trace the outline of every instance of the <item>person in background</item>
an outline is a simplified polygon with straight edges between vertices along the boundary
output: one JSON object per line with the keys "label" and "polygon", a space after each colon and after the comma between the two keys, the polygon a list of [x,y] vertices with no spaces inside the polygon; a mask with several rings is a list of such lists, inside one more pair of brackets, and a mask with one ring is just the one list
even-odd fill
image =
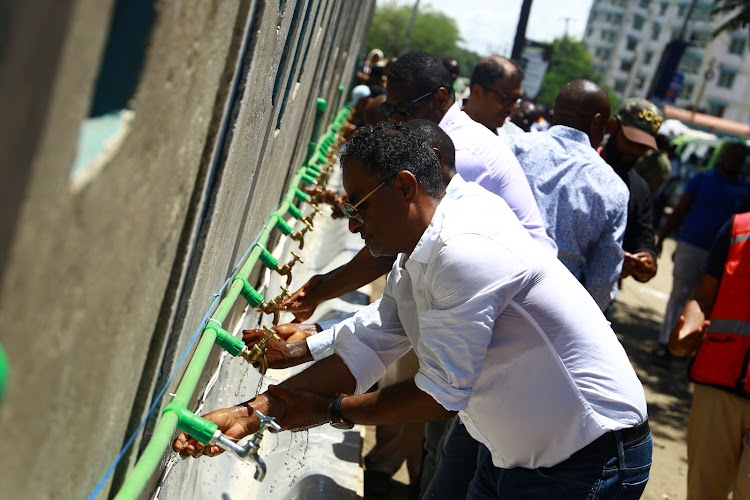
{"label": "person in background", "polygon": [[376,48],[371,50],[367,57],[360,68],[357,74],[357,77],[360,83],[366,84],[369,79],[370,75],[371,69],[379,63],[383,59],[384,55],[382,50]]}
{"label": "person in background", "polygon": [[701,276],[701,265],[705,260],[709,249],[719,230],[726,220],[734,214],[750,211],[750,183],[740,178],[739,174],[747,155],[747,147],[741,143],[732,142],[723,144],[723,150],[714,169],[696,174],[688,183],[682,197],[659,233],[657,250],[661,253],[665,239],[675,230],[681,227],[675,252],[673,256],[673,284],[659,338],[659,344],[654,353],[657,358],[665,360],[669,357],[667,345],[671,331],[678,322],[680,312],[690,297]]}
{"label": "person in background", "polygon": [[479,60],[472,73],[470,86],[472,96],[463,107],[463,111],[473,120],[483,125],[503,139],[506,145],[510,145],[512,136],[525,133],[522,129],[508,119],[515,108],[516,104],[523,95],[521,84],[523,80],[523,73],[520,67],[513,61],[502,56],[495,55]]}
{"label": "person in background", "polygon": [[556,99],[553,125],[548,131],[514,137],[511,148],[523,168],[537,202],[548,233],[558,246],[558,258],[584,286],[603,311],[614,298],[624,259],[622,244],[627,222],[627,212],[629,193],[625,184],[609,165],[598,154],[595,148],[602,141],[608,123],[611,105],[607,94],[599,85],[587,80],[577,80],[564,85]]}
{"label": "person in background", "polygon": [[461,71],[460,70],[460,65],[459,61],[455,58],[451,57],[447,57],[442,60],[443,64],[450,74],[454,84],[460,75]]}
{"label": "person in background", "polygon": [[688,464],[687,481],[688,500],[726,499],[731,491],[734,499],[750,498],[750,370],[746,361],[750,355],[750,307],[750,211],[734,216],[721,228],[702,268],[702,273],[692,299],[686,304],[670,337],[669,350],[680,357],[698,352],[688,372],[691,380],[695,383],[687,437]]}
{"label": "person in background", "polygon": [[551,125],[549,121],[545,118],[548,114],[546,107],[540,104],[536,104],[539,109],[539,116],[536,122],[532,124],[531,128],[531,132],[540,132],[548,130]]}
{"label": "person in background", "polygon": [[626,184],[630,193],[628,205],[628,218],[623,243],[624,258],[622,275],[623,279],[631,276],[639,282],[648,282],[657,273],[656,260],[657,255],[654,237],[652,202],[648,184],[633,168],[638,160],[647,150],[658,149],[655,138],[662,121],[662,114],[653,103],[641,98],[635,98],[622,101],[614,117],[610,118],[608,125],[609,140],[600,150],[601,157],[610,165]]}
{"label": "person in background", "polygon": [[523,100],[518,104],[516,105],[510,116],[510,121],[519,127],[524,132],[530,132],[532,126],[538,119],[541,113],[541,111],[533,101],[529,100]]}

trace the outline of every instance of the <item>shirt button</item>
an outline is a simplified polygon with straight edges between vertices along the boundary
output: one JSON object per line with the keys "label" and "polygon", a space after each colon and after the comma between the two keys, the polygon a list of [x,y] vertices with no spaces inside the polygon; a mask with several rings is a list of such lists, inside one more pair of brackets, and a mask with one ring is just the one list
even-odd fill
{"label": "shirt button", "polygon": [[421,297],[423,296],[423,292],[420,288],[417,293],[419,294],[417,295]]}

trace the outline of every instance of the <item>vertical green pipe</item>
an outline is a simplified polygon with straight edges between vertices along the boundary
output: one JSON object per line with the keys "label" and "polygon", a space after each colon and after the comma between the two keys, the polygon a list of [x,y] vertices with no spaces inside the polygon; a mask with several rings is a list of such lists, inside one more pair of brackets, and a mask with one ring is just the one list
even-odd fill
{"label": "vertical green pipe", "polygon": [[[137,499],[154,473],[161,460],[165,450],[169,447],[174,433],[178,425],[178,412],[166,411],[157,423],[149,443],[115,498],[118,500]],[[203,333],[178,386],[174,400],[179,404],[187,405],[192,397],[217,336],[215,328],[205,328]],[[247,279],[258,260],[263,249],[266,245],[271,233],[278,223],[284,223],[283,216],[287,213],[295,198],[305,201],[301,196],[298,186],[301,181],[304,170],[300,169],[295,175],[283,201],[279,207],[271,216],[258,237],[254,246],[245,262],[241,267],[237,275]],[[234,279],[209,321],[214,321],[221,325],[234,305],[242,290],[242,280]],[[318,99],[318,122],[325,108],[325,100]],[[313,144],[313,149],[317,149],[317,144]]]}
{"label": "vertical green pipe", "polygon": [[326,100],[322,98],[318,98],[316,102],[316,114],[313,129],[310,140],[308,144],[308,149],[306,157],[309,159],[313,154],[315,150],[316,145],[315,141],[318,137],[320,132],[320,128],[323,116],[327,106]]}

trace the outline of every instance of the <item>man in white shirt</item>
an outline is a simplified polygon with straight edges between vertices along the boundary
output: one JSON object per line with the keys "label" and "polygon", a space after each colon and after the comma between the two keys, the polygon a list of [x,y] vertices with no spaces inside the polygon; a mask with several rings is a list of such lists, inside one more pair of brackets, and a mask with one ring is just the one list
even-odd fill
{"label": "man in white shirt", "polygon": [[[648,478],[652,446],[642,388],[622,348],[594,301],[558,260],[552,259],[527,233],[504,201],[457,177],[450,184],[453,195],[445,198],[439,162],[430,148],[398,125],[384,123],[357,131],[342,158],[344,187],[352,204],[344,208],[351,231],[360,234],[374,255],[398,255],[382,298],[338,325],[334,354],[248,402],[205,415],[230,437],[238,439],[257,430],[256,409],[276,417],[283,429],[294,430],[329,423],[338,426],[428,421],[458,413],[474,439],[484,444],[468,498],[496,498],[524,491],[528,498],[596,498],[611,498],[627,486],[631,498],[639,498]],[[385,368],[413,347],[419,358],[421,368],[415,378],[372,393],[363,393],[383,374]],[[204,447],[183,433],[172,447],[186,456],[214,455],[222,451],[216,446]]]}
{"label": "man in white shirt", "polygon": [[500,55],[493,55],[482,59],[478,62],[471,74],[471,94],[469,100],[464,103],[463,110],[475,121],[483,125],[502,139],[510,147],[510,136],[526,134],[525,131],[509,120],[510,115],[524,95],[521,86],[524,76],[523,70],[513,61]]}

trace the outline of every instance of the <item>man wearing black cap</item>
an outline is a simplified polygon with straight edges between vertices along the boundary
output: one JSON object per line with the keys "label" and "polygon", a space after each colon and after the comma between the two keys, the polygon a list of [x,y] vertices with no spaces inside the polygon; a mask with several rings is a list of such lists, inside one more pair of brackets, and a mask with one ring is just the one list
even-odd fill
{"label": "man wearing black cap", "polygon": [[609,139],[600,152],[603,159],[612,166],[628,187],[630,194],[628,206],[628,220],[623,240],[624,260],[622,277],[633,276],[637,281],[646,282],[656,274],[656,252],[652,205],[648,183],[632,168],[639,157],[647,151],[658,149],[655,138],[662,121],[662,115],[658,108],[648,100],[640,98],[632,98],[624,101],[619,107],[614,117],[610,118],[608,125]]}

